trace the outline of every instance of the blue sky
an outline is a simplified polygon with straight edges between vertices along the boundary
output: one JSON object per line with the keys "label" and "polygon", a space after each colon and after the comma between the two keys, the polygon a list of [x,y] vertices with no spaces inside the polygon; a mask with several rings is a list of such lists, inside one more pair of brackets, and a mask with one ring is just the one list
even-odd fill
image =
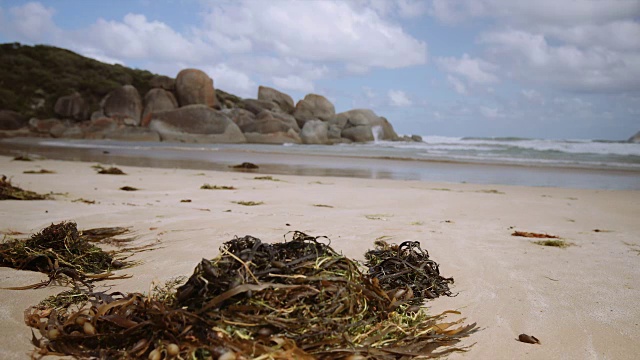
{"label": "blue sky", "polygon": [[640,129],[640,0],[519,1],[515,0],[298,0],[217,0],[148,0],[76,1],[66,0],[33,2],[0,0],[0,41],[59,46],[102,61],[140,68],[174,77],[181,68],[194,67],[205,71],[213,78],[216,87],[243,97],[256,97],[258,85],[271,86],[291,95],[297,101],[309,93],[318,93],[332,100],[338,112],[356,108],[370,108],[391,121],[398,133],[451,136],[507,136],[553,138],[627,139]]}

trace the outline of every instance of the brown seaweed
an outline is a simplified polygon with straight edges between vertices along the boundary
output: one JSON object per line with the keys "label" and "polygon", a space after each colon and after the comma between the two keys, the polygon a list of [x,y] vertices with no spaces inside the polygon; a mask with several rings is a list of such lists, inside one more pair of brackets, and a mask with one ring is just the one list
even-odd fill
{"label": "brown seaweed", "polygon": [[557,239],[560,237],[554,235],[539,233],[520,231],[515,231],[510,235],[514,236],[532,238],[546,238]]}
{"label": "brown seaweed", "polygon": [[120,252],[107,252],[92,244],[91,242],[112,240],[118,242],[112,237],[125,233],[119,228],[108,228],[109,231],[97,229],[78,231],[75,222],[64,222],[57,224],[53,224],[26,240],[16,239],[0,244],[0,266],[10,267],[20,270],[26,270],[42,272],[49,276],[49,280],[37,284],[14,288],[19,289],[36,288],[48,285],[54,281],[64,279],[73,282],[78,282],[88,286],[88,283],[97,280],[114,279],[112,270],[134,264],[116,256]]}
{"label": "brown seaweed", "polygon": [[213,185],[205,183],[200,188],[200,189],[211,190],[236,190],[236,188],[232,186],[225,186]]}
{"label": "brown seaweed", "polygon": [[[176,279],[146,295],[138,293],[124,294],[86,291],[86,302],[77,304],[75,311],[54,300],[29,309],[25,313],[25,323],[40,332],[39,338],[34,334],[32,341],[39,354],[63,354],[81,358],[130,359],[182,358],[197,359],[257,358],[268,359],[339,359],[348,358],[387,359],[407,359],[439,356],[469,348],[457,346],[461,339],[476,331],[476,324],[462,325],[463,319],[451,322],[444,321],[444,317],[452,311],[437,315],[428,315],[424,307],[409,313],[405,306],[397,306],[375,277],[361,271],[358,263],[338,253],[330,247],[326,237],[312,237],[296,231],[290,241],[270,244],[250,236],[234,239],[222,245],[219,256],[211,260],[203,259],[186,282],[176,289],[181,281]],[[406,288],[410,284],[402,284],[396,291]],[[81,299],[80,295],[74,295],[73,300]]]}
{"label": "brown seaweed", "polygon": [[236,165],[230,166],[231,168],[238,169],[246,169],[244,170],[258,169],[259,167],[258,165],[248,162],[243,162],[243,163]]}
{"label": "brown seaweed", "polygon": [[381,288],[388,292],[390,297],[398,305],[403,304],[420,305],[427,299],[432,299],[441,296],[454,296],[449,289],[449,285],[454,283],[454,279],[441,276],[439,270],[439,265],[429,258],[428,252],[420,247],[420,243],[416,241],[406,241],[399,244],[389,244],[380,238],[375,243],[375,249],[366,252],[365,257],[367,261],[365,265],[369,267],[369,275],[378,281]]}
{"label": "brown seaweed", "polygon": [[51,198],[47,195],[41,194],[31,191],[27,190],[23,190],[22,188],[12,185],[10,180],[8,180],[6,176],[2,175],[0,179],[0,200],[43,200]]}

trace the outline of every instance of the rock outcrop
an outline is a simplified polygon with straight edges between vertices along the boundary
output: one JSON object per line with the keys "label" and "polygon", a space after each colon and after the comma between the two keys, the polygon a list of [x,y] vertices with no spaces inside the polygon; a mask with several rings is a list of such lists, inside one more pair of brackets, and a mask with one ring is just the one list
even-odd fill
{"label": "rock outcrop", "polygon": [[216,107],[216,96],[213,81],[207,74],[200,70],[196,69],[184,69],[178,73],[175,83],[177,99],[181,107],[184,106],[196,104],[202,104],[211,107]]}
{"label": "rock outcrop", "polygon": [[160,75],[156,75],[158,76],[155,76],[149,80],[149,84],[151,88],[158,88],[166,90],[173,91],[175,90],[175,83],[176,83],[175,79],[171,78],[167,76]]}
{"label": "rock outcrop", "polygon": [[258,100],[269,101],[277,104],[280,109],[284,112],[292,115],[295,109],[295,105],[293,100],[290,96],[275,89],[268,87],[263,86],[259,86],[258,93]]}
{"label": "rock outcrop", "polygon": [[176,109],[178,106],[178,102],[172,93],[166,90],[159,88],[155,88],[150,90],[145,96],[144,101],[145,106],[142,115],[141,126],[148,126],[151,118],[151,113]]}
{"label": "rock outcrop", "polygon": [[227,115],[220,111],[217,111],[205,105],[189,105],[178,109],[153,113],[150,121],[149,128],[159,133],[160,137],[163,141],[198,143],[243,143],[247,141],[240,129]]}
{"label": "rock outcrop", "polygon": [[305,122],[304,126],[301,131],[300,136],[304,144],[329,144],[328,131],[329,127],[328,123],[320,120],[309,120]]}
{"label": "rock outcrop", "polygon": [[635,143],[640,143],[640,131],[637,132],[637,133],[628,139],[628,142]]}
{"label": "rock outcrop", "polygon": [[125,85],[114,90],[105,97],[102,108],[105,116],[122,120],[126,123],[132,125],[140,125],[142,110],[142,100],[136,88],[131,85]]}
{"label": "rock outcrop", "polygon": [[19,113],[14,111],[8,110],[0,110],[0,130],[16,130],[27,125],[28,121],[26,117]]}
{"label": "rock outcrop", "polygon": [[303,128],[305,121],[317,119],[324,121],[329,121],[335,117],[335,108],[333,104],[323,96],[314,94],[307,94],[305,98],[297,103],[293,114],[301,128]]}
{"label": "rock outcrop", "polygon": [[256,115],[264,110],[273,111],[277,109],[279,110],[278,105],[270,101],[251,99],[243,99],[238,105],[242,108],[248,110]]}
{"label": "rock outcrop", "polygon": [[[356,142],[363,142],[376,140],[388,140],[393,141],[398,140],[398,136],[391,125],[386,118],[377,116],[372,110],[366,109],[354,109],[336,115],[334,119],[331,123],[342,129],[341,136]],[[377,131],[374,135],[374,129]]]}
{"label": "rock outcrop", "polygon": [[58,115],[64,118],[71,119],[78,121],[86,120],[89,116],[89,106],[80,93],[76,92],[70,95],[58,98],[54,106],[54,112]]}

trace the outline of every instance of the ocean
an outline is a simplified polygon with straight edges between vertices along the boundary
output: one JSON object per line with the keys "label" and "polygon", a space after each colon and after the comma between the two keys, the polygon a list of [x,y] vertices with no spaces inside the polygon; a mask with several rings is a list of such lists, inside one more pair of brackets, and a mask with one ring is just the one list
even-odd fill
{"label": "ocean", "polygon": [[640,144],[595,140],[565,140],[423,136],[423,143],[379,141],[356,144],[320,145],[206,144],[124,142],[100,140],[36,139],[0,139],[0,152],[11,154],[22,152],[39,154],[50,158],[143,166],[221,170],[229,170],[229,166],[242,162],[252,162],[261,166],[258,172],[284,174],[434,181],[536,186],[606,189],[627,189],[640,190]]}

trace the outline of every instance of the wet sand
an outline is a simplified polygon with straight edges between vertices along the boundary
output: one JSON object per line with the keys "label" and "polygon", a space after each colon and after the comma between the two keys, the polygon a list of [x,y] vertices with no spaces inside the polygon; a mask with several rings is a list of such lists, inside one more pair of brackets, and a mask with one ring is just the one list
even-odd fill
{"label": "wet sand", "polygon": [[310,145],[292,146],[249,144],[221,144],[213,145],[166,143],[134,143],[99,140],[73,140],[22,138],[0,140],[0,155],[36,154],[46,158],[132,166],[229,171],[229,166],[244,162],[260,164],[259,172],[263,173],[284,175],[329,176],[378,179],[413,180],[461,183],[516,185],[571,188],[640,190],[640,172],[633,170],[583,168],[574,166],[527,166],[510,164],[408,159],[384,156],[384,152],[374,154],[370,151],[356,152],[357,146],[351,147]]}
{"label": "wet sand", "polygon": [[[54,192],[54,200],[34,201],[0,201],[0,232],[34,233],[51,224],[70,219],[81,229],[114,226],[130,227],[138,237],[137,244],[158,243],[159,249],[134,255],[143,264],[123,272],[134,277],[105,283],[114,291],[148,291],[151,281],[163,282],[175,276],[190,275],[202,257],[214,258],[220,245],[236,236],[252,235],[269,242],[280,241],[288,231],[299,230],[312,235],[328,235],[334,249],[359,260],[377,237],[388,236],[393,243],[417,239],[439,265],[442,275],[454,277],[456,297],[435,299],[427,304],[434,313],[449,309],[459,309],[468,322],[477,322],[482,330],[463,342],[472,346],[468,353],[450,355],[449,359],[635,359],[640,335],[640,312],[637,305],[640,294],[640,191],[555,188],[469,184],[405,180],[285,175],[271,175],[280,182],[254,179],[260,173],[119,166],[128,176],[100,175],[90,166],[94,163],[48,160],[24,162],[0,155],[0,173],[8,176],[16,186],[42,193]],[[23,323],[23,310],[47,296],[65,290],[57,286],[36,290],[20,291],[0,290],[0,359],[26,359],[32,349],[30,329]],[[528,239],[510,236],[516,230],[556,234],[575,245],[564,249],[536,245]],[[0,268],[0,287],[21,286],[47,279],[43,274]],[[538,337],[542,345],[525,344],[516,340],[520,332]],[[237,190],[200,190],[202,184],[235,186]],[[248,208],[232,201],[261,201],[265,204]],[[56,174],[23,174],[25,170],[51,169]],[[141,189],[132,193],[118,189],[126,185]],[[94,204],[73,201],[79,199],[92,200]]]}

